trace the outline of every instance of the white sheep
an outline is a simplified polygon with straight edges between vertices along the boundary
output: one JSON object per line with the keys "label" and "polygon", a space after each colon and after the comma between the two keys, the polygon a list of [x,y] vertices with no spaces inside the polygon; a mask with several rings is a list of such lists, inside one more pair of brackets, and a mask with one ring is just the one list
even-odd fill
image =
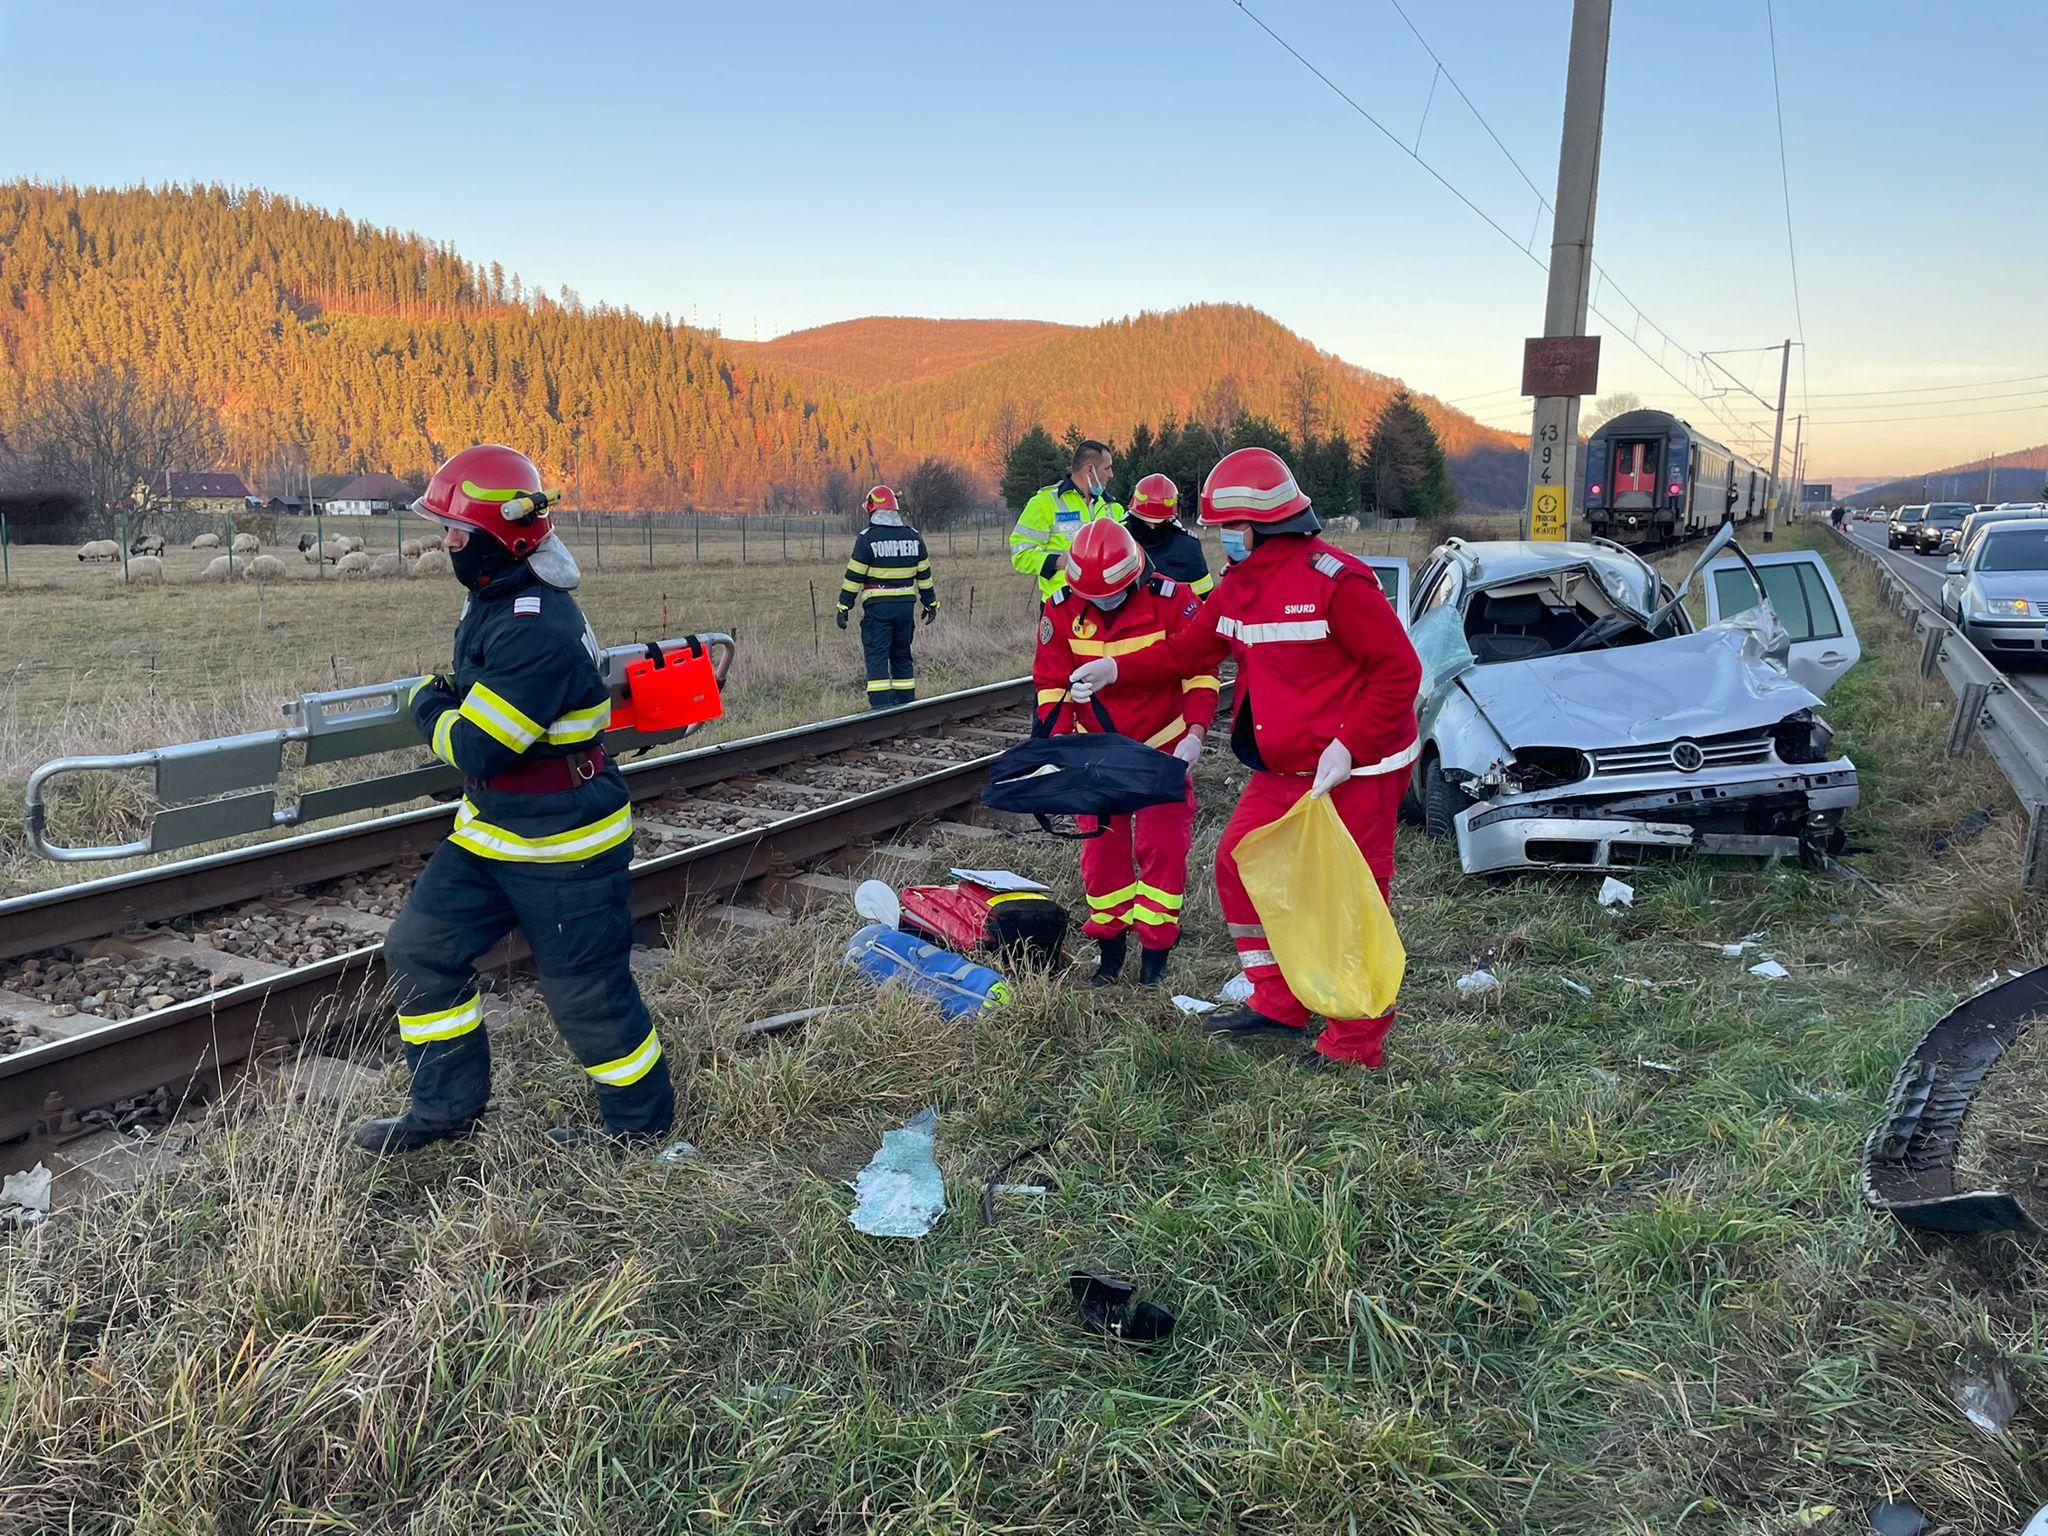
{"label": "white sheep", "polygon": [[406,560],[414,559],[424,552],[424,544],[422,540],[411,539],[402,541],[401,554]]}
{"label": "white sheep", "polygon": [[361,551],[352,551],[342,555],[336,563],[336,574],[346,577],[362,577],[370,574],[371,564],[369,557]]}
{"label": "white sheep", "polygon": [[344,547],[344,553],[353,553],[364,552],[366,547],[365,541],[362,537],[343,535],[339,537],[339,541]]}
{"label": "white sheep", "polygon": [[427,549],[413,564],[412,573],[418,577],[453,574],[451,557],[440,547]]}
{"label": "white sheep", "polygon": [[427,537],[419,541],[422,554],[432,551],[438,551],[444,549],[444,539],[442,535],[436,534]]}
{"label": "white sheep", "polygon": [[350,552],[344,539],[337,536],[328,539],[324,545],[312,545],[305,548],[304,555],[308,563],[318,563],[324,559],[327,563],[334,563]]}
{"label": "white sheep", "polygon": [[252,533],[242,532],[234,535],[231,544],[231,549],[234,554],[253,555],[259,552],[261,548],[260,539]]}
{"label": "white sheep", "polygon": [[162,586],[164,578],[164,566],[161,558],[154,555],[137,555],[130,558],[128,569],[128,580],[131,585]]}
{"label": "white sheep", "polygon": [[202,580],[212,582],[226,582],[246,574],[247,564],[236,564],[229,555],[220,555],[213,558],[206,566],[200,575]]}
{"label": "white sheep", "polygon": [[370,559],[369,574],[375,577],[403,577],[407,575],[407,567],[404,557],[399,553],[385,552]]}
{"label": "white sheep", "polygon": [[286,568],[283,562],[274,556],[262,553],[249,562],[246,569],[248,578],[261,582],[283,579],[286,574]]}
{"label": "white sheep", "polygon": [[118,561],[121,557],[121,548],[117,541],[109,539],[88,541],[77,550],[77,558],[81,562]]}
{"label": "white sheep", "polygon": [[219,535],[212,533],[201,533],[193,538],[189,547],[194,550],[201,550],[218,549],[220,545]]}

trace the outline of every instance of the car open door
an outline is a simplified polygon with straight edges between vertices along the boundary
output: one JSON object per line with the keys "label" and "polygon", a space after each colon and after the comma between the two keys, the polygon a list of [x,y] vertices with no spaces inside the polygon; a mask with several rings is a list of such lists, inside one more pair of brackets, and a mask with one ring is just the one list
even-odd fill
{"label": "car open door", "polygon": [[[1749,556],[1761,576],[1771,605],[1792,640],[1787,668],[1793,679],[1817,696],[1824,696],[1836,680],[1860,659],[1860,647],[1846,603],[1826,563],[1816,551],[1784,551]],[[1725,556],[1708,566],[1705,601],[1709,623],[1746,612],[1757,605],[1756,583],[1741,558]]]}
{"label": "car open door", "polygon": [[1409,574],[1409,563],[1406,557],[1360,555],[1361,559],[1372,569],[1383,591],[1405,630],[1408,626],[1410,593]]}

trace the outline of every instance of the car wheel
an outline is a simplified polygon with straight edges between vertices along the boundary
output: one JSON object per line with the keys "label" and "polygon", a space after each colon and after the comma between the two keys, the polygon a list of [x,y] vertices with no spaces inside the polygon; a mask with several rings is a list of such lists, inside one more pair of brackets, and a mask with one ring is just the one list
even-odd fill
{"label": "car wheel", "polygon": [[1455,818],[1463,808],[1463,797],[1442,771],[1438,760],[1432,756],[1423,769],[1423,806],[1425,831],[1432,841],[1447,841],[1456,839]]}

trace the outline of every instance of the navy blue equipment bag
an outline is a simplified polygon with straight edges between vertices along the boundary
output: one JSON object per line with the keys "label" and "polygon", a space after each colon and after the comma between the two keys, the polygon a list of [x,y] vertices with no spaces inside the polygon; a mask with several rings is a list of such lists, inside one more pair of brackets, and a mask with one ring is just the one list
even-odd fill
{"label": "navy blue equipment bag", "polygon": [[[1187,791],[1188,765],[1180,759],[1117,732],[1099,699],[1092,703],[1102,731],[1050,736],[1058,705],[1036,720],[1032,738],[1000,755],[991,766],[981,802],[993,809],[1031,815],[1052,835],[1073,838],[1100,836],[1107,818],[1182,799]],[[1087,832],[1063,830],[1052,818],[1097,817],[1099,825]]]}

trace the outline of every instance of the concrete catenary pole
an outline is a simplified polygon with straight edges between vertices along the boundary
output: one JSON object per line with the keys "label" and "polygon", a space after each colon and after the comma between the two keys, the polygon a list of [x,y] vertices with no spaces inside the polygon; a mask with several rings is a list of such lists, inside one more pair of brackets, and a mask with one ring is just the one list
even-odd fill
{"label": "concrete catenary pole", "polygon": [[[1611,0],[1574,0],[1544,331],[1545,336],[1586,335],[1611,17]],[[1568,526],[1581,475],[1578,436],[1580,401],[1577,396],[1538,396],[1534,399],[1529,480],[1524,515],[1526,530],[1530,503],[1540,485],[1563,485]]]}
{"label": "concrete catenary pole", "polygon": [[1803,428],[1803,414],[1795,418],[1795,436],[1790,475],[1792,520],[1800,520],[1804,513],[1803,466],[1802,448]]}
{"label": "concrete catenary pole", "polygon": [[1780,388],[1776,410],[1769,482],[1767,486],[1765,543],[1772,543],[1777,508],[1780,455],[1782,443],[1782,430],[1789,376],[1789,354],[1792,343],[1788,337],[1783,345]]}

